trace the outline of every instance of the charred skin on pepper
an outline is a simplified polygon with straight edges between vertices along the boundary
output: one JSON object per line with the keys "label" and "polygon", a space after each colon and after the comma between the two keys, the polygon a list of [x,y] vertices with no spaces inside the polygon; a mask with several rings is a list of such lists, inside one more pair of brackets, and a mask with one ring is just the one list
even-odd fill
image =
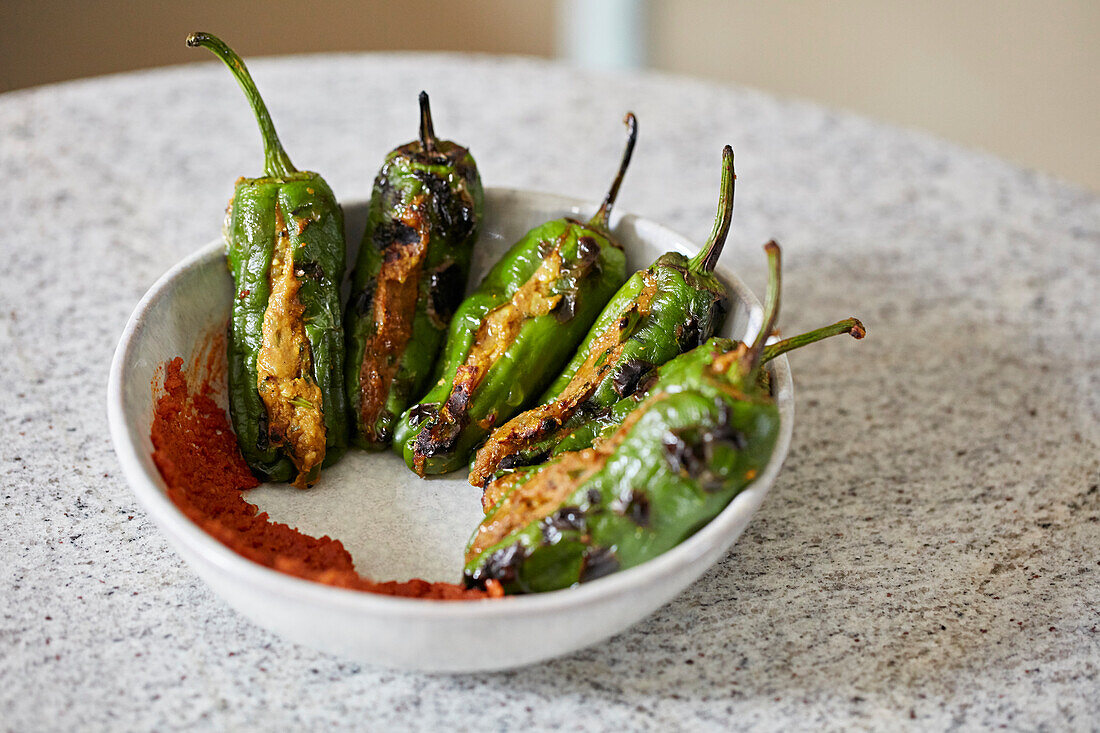
{"label": "charred skin on pepper", "polygon": [[488,513],[501,496],[500,482],[507,477],[532,471],[540,464],[560,454],[591,448],[614,433],[630,413],[646,398],[661,391],[661,385],[678,383],[682,376],[700,368],[717,356],[735,348],[739,342],[721,338],[712,338],[699,347],[676,357],[650,372],[640,380],[634,393],[595,413],[585,413],[507,457],[484,488],[482,499],[483,510]]}
{"label": "charred skin on pepper", "polygon": [[521,449],[563,426],[590,397],[601,382],[617,364],[625,341],[638,318],[647,314],[649,304],[656,291],[654,283],[646,282],[639,297],[633,301],[632,306],[590,344],[586,358],[562,393],[554,400],[523,412],[493,432],[477,453],[470,472],[469,481],[476,486],[484,486],[493,473]]}
{"label": "charred skin on pepper", "polygon": [[553,292],[552,286],[561,273],[562,260],[559,250],[555,249],[542,262],[538,269],[513,295],[509,301],[491,310],[485,317],[475,336],[467,358],[456,370],[450,395],[436,414],[431,424],[417,435],[414,451],[414,471],[424,476],[426,459],[452,449],[460,433],[469,423],[470,398],[478,389],[489,370],[514,343],[525,323],[535,318],[551,313],[562,300],[562,294]]}
{"label": "charred skin on pepper", "polygon": [[728,308],[728,295],[723,284],[712,274],[729,231],[732,215],[735,174],[732,148],[725,146],[722,156],[722,171],[718,208],[710,237],[693,259],[672,251],[661,256],[649,268],[635,273],[611,299],[568,365],[541,398],[540,404],[494,430],[471,463],[469,480],[472,485],[482,487],[501,469],[527,464],[544,452],[531,448],[551,434],[576,425],[633,392],[650,370],[707,339],[722,323]]}
{"label": "charred skin on pepper", "polygon": [[497,544],[518,529],[549,516],[576,488],[601,471],[629,430],[643,414],[639,411],[629,416],[614,436],[599,447],[563,454],[557,459],[535,469],[526,475],[514,474],[520,478],[507,477],[503,482],[507,488],[479,526],[466,550],[467,562],[475,559],[488,548]]}
{"label": "charred skin on pepper", "polygon": [[[769,242],[770,279],[763,326],[751,345],[742,344],[716,355],[704,344],[705,359],[681,357],[676,369],[667,369],[642,402],[633,408],[611,434],[588,449],[563,453],[544,464],[496,479],[506,485],[498,501],[487,514],[468,546],[465,578],[473,587],[496,578],[509,593],[536,592],[568,587],[609,572],[639,564],[673,547],[713,518],[764,469],[770,459],[779,429],[779,410],[759,379],[766,341],[773,328],[779,305],[779,249]],[[854,319],[795,338],[801,346],[842,332],[861,339],[865,329]],[[547,520],[567,509],[572,521],[547,532]]]}
{"label": "charred skin on pepper", "polygon": [[482,219],[483,192],[475,161],[466,148],[435,136],[427,93],[420,94],[420,138],[390,151],[375,180],[367,224],[352,279],[352,293],[347,312],[347,400],[355,417],[353,441],[362,448],[380,449],[392,441],[394,422],[427,384],[452,317],[466,287],[472,253]]}
{"label": "charred skin on pepper", "polygon": [[[744,344],[723,338],[711,338],[702,345],[671,360],[646,376],[633,394],[592,415],[586,416],[581,422],[564,426],[548,434],[545,438],[532,444],[516,457],[516,462],[511,465],[503,464],[493,478],[501,477],[509,470],[536,464],[561,453],[587,448],[607,437],[638,404],[644,398],[668,385],[676,386],[687,375],[702,368],[708,362],[722,363],[718,357],[732,351],[747,348]],[[849,334],[857,339],[862,339],[866,332],[861,322],[854,318],[848,318],[831,325],[765,345],[761,363],[766,363],[787,352],[836,335]],[[483,507],[487,512],[499,497],[488,490],[495,486],[495,481],[490,483],[483,497]],[[760,370],[758,381],[761,389],[770,389],[767,370]],[[725,356],[722,360],[734,360],[738,357]]]}
{"label": "charred skin on pepper", "polygon": [[420,291],[419,281],[430,238],[428,223],[422,209],[425,204],[423,197],[417,197],[410,206],[404,208],[399,215],[401,227],[385,249],[382,263],[377,276],[371,285],[374,328],[366,339],[361,365],[355,382],[358,386],[359,402],[358,424],[365,439],[372,443],[385,442],[389,436],[379,421],[389,396],[392,382],[413,331],[413,320]]}
{"label": "charred skin on pepper", "polygon": [[395,435],[395,450],[402,454],[408,466],[421,476],[453,470],[467,463],[471,451],[494,426],[514,415],[550,382],[583,337],[605,303],[625,279],[625,256],[608,231],[610,212],[630,158],[636,134],[636,120],[628,114],[629,139],[617,175],[602,205],[589,222],[583,223],[568,217],[548,222],[529,231],[494,266],[477,289],[460,306],[454,317],[435,386],[402,416]]}
{"label": "charred skin on pepper", "polygon": [[343,397],[343,345],[338,284],[343,280],[345,250],[342,212],[326,182],[316,173],[296,170],[283,149],[266,108],[242,60],[221,40],[205,32],[189,35],[188,46],[208,48],[228,66],[249,101],[261,131],[266,161],[262,178],[238,178],[224,223],[227,261],[235,286],[228,344],[229,403],[235,432],[244,458],[257,478],[272,481],[293,481],[302,488],[316,480],[319,468],[338,460],[346,447],[346,412]]}

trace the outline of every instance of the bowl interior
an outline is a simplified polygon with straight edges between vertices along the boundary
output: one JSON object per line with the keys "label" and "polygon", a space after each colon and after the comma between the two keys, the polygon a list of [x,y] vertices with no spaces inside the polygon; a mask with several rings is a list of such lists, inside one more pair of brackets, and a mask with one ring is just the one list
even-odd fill
{"label": "bowl interior", "polygon": [[[353,449],[309,491],[300,491],[287,484],[265,484],[249,492],[247,498],[276,520],[315,536],[329,535],[342,541],[362,574],[379,579],[405,580],[417,576],[432,581],[456,581],[461,573],[464,544],[481,519],[480,490],[468,484],[463,471],[423,480],[410,472],[393,452],[370,453]],[[224,331],[229,315],[233,284],[225,266],[220,241],[203,249],[174,272],[169,288],[145,317],[124,387],[124,409],[131,439],[138,444],[148,476],[163,491],[163,483],[150,458],[149,431],[159,364],[175,356],[183,356],[185,363],[206,361],[197,353],[212,344],[218,349],[217,335]],[[497,258],[528,229],[548,219],[568,214],[588,218],[592,210],[569,199],[518,192],[491,190],[487,193],[484,231],[477,246],[470,281],[472,289]],[[678,250],[693,254],[696,248],[674,232],[627,214],[614,220],[614,233],[626,249],[629,272],[646,266],[665,251]],[[758,328],[759,308],[737,279],[719,270],[733,290],[733,308],[722,333],[739,337]],[[345,205],[351,265],[365,221],[365,203]],[[224,388],[215,395],[225,408]]]}

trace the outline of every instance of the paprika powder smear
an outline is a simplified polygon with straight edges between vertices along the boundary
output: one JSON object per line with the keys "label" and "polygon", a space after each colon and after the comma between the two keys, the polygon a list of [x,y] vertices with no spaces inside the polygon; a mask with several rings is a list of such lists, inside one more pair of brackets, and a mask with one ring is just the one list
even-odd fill
{"label": "paprika powder smear", "polygon": [[272,520],[245,499],[242,492],[259,485],[243,458],[224,410],[215,402],[210,376],[190,387],[183,370],[183,360],[178,357],[163,364],[163,393],[156,398],[151,431],[154,462],[167,486],[168,498],[190,519],[233,551],[259,564],[293,576],[338,587],[386,595],[439,600],[476,600],[504,595],[499,584],[485,591],[468,589],[456,584],[421,580],[374,582],[356,573],[353,560],[340,541],[327,537],[316,538]]}

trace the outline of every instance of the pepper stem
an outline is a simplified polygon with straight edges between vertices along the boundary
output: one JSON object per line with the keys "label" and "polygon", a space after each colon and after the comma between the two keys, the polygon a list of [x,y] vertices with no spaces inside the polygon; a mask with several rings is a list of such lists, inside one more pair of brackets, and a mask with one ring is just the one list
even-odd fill
{"label": "pepper stem", "polygon": [[688,269],[694,272],[712,273],[721,254],[732,221],[734,190],[736,175],[734,171],[734,154],[731,146],[725,145],[722,155],[722,173],[718,209],[711,234],[701,250],[688,264]]}
{"label": "pepper stem", "polygon": [[766,362],[788,352],[830,337],[846,333],[852,335],[856,339],[862,339],[866,334],[866,330],[861,322],[853,317],[838,322],[806,333],[784,339],[778,342],[767,345],[764,349],[761,361]]}
{"label": "pepper stem", "polygon": [[419,139],[422,147],[425,152],[435,152],[438,139],[435,134],[431,113],[429,100],[429,96],[425,91],[421,91],[419,95],[420,116]]}
{"label": "pepper stem", "polygon": [[191,47],[204,47],[210,50],[222,60],[230,70],[245,94],[257,120],[264,141],[265,173],[266,177],[284,177],[297,171],[284,149],[277,135],[268,111],[243,60],[226,44],[216,36],[203,32],[194,32],[187,37],[187,45]]}
{"label": "pepper stem", "polygon": [[589,226],[607,231],[609,227],[609,219],[611,211],[617,197],[624,176],[631,159],[637,136],[637,124],[636,117],[632,112],[628,112],[624,118],[624,122],[628,129],[628,140],[623,154],[618,172],[605,198],[600,207],[589,222]]}
{"label": "pepper stem", "polygon": [[745,367],[746,374],[753,375],[761,363],[761,358],[765,349],[766,340],[771,335],[778,317],[781,286],[781,251],[778,244],[773,240],[766,244],[764,248],[767,254],[769,269],[769,277],[763,312],[763,320],[760,328],[749,350]]}

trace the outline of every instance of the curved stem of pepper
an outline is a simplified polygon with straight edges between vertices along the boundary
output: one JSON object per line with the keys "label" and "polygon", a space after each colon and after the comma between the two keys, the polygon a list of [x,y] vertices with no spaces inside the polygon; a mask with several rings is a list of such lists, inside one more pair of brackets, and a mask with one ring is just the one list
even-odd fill
{"label": "curved stem of pepper", "polygon": [[847,333],[858,339],[862,339],[866,334],[866,330],[861,322],[853,317],[838,322],[806,333],[791,337],[765,346],[761,360],[762,363],[767,362],[785,353],[830,337]]}
{"label": "curved stem of pepper", "polygon": [[769,279],[765,299],[762,324],[749,350],[745,366],[745,374],[750,375],[755,373],[761,363],[766,341],[773,331],[778,317],[780,301],[781,281],[781,249],[773,239],[764,246],[768,257],[769,273]]}
{"label": "curved stem of pepper", "polygon": [[734,189],[736,177],[734,170],[734,154],[731,146],[726,145],[722,154],[722,173],[718,209],[711,234],[701,250],[688,264],[688,269],[694,272],[712,272],[721,254],[731,224],[733,211]]}
{"label": "curved stem of pepper", "polygon": [[436,148],[437,138],[434,132],[434,128],[430,109],[429,96],[425,91],[421,91],[419,95],[420,116],[419,139],[422,147],[425,152],[435,152]]}
{"label": "curved stem of pepper", "polygon": [[226,44],[219,37],[203,32],[196,32],[189,35],[186,42],[189,47],[205,47],[221,59],[230,70],[245,94],[257,120],[264,141],[265,161],[265,176],[270,177],[284,177],[297,171],[284,149],[277,135],[269,113],[243,60]]}
{"label": "curved stem of pepper", "polygon": [[589,226],[605,231],[609,230],[609,219],[611,211],[617,197],[624,176],[631,159],[637,136],[637,124],[636,117],[632,112],[628,112],[624,118],[624,122],[628,129],[628,140],[623,154],[618,172],[605,198],[600,207],[589,222]]}

